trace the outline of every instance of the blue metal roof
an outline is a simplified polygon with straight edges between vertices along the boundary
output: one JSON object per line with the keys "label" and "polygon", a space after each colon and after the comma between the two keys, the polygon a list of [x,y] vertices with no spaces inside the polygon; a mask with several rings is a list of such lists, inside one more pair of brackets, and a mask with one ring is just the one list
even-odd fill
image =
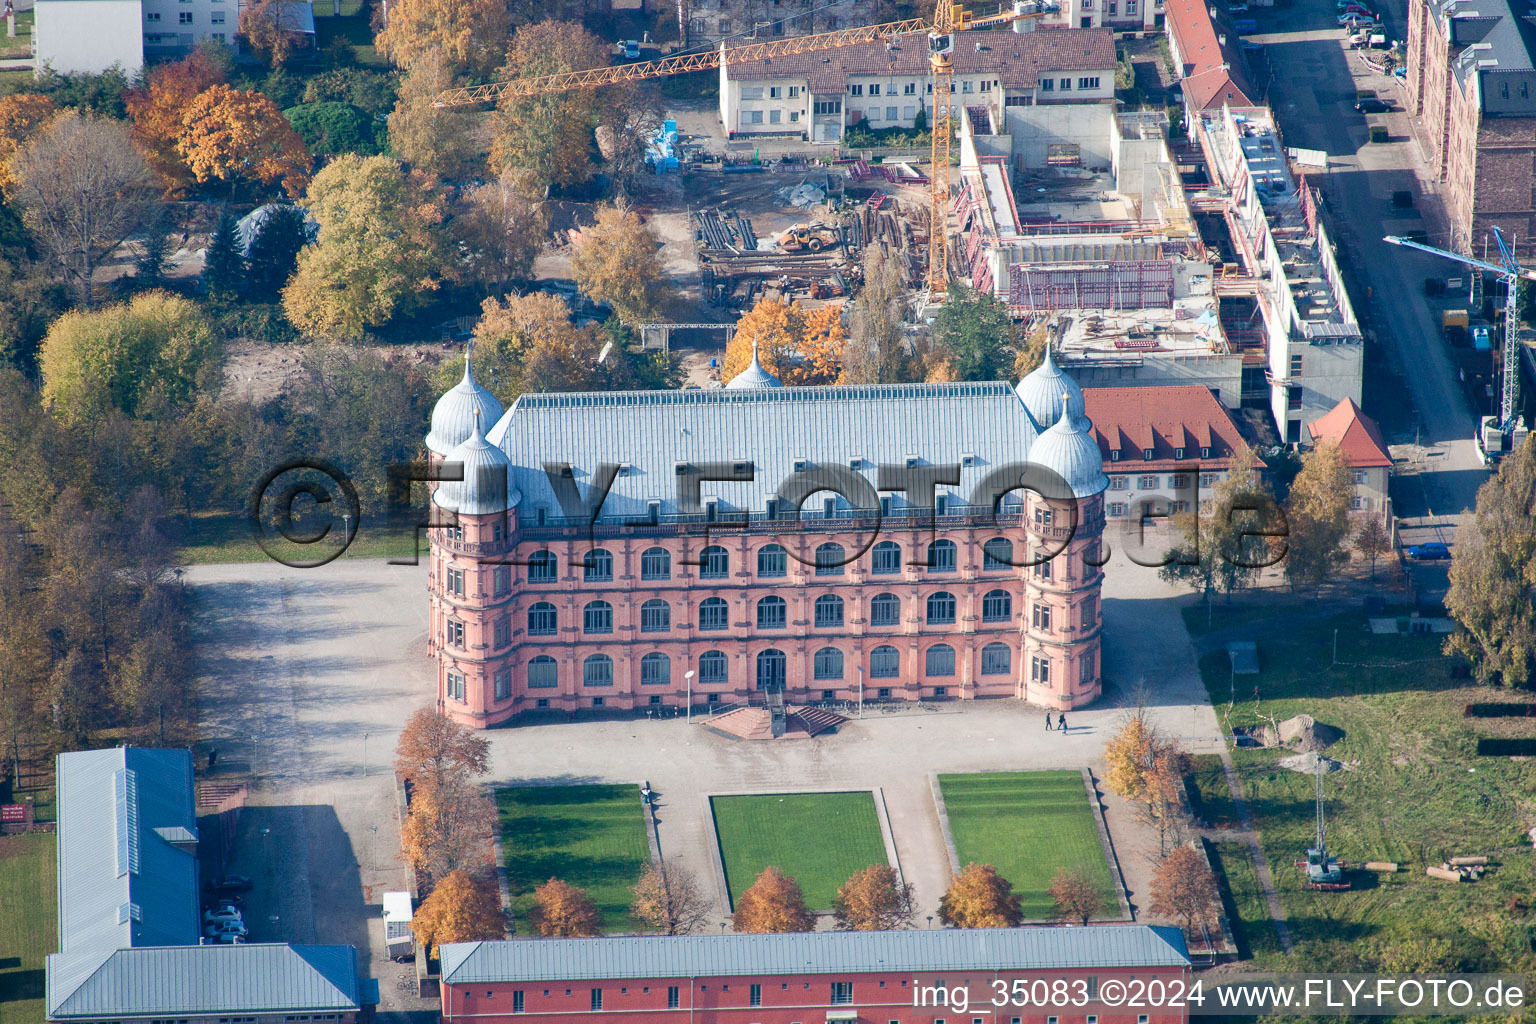
{"label": "blue metal roof", "polygon": [[50,1019],[103,1018],[212,1014],[335,1011],[358,1011],[362,997],[355,947],[275,944],[150,947],[52,954],[47,961],[47,1012]]}
{"label": "blue metal roof", "polygon": [[1092,968],[1188,967],[1187,947],[1178,928],[1134,924],[1084,927],[1043,927],[961,930],[917,930],[699,936],[608,937],[591,939],[529,939],[446,944],[441,949],[442,978],[445,984],[515,981],[547,981],[799,974],[840,974],[873,971],[912,972]]}
{"label": "blue metal roof", "polygon": [[[590,486],[600,463],[629,466],[615,480],[602,507],[601,521],[646,517],[650,501],[658,501],[660,515],[677,515],[677,464],[751,462],[754,479],[749,482],[702,482],[702,500],[717,499],[722,510],[759,512],[794,471],[796,462],[855,469],[875,488],[877,463],[905,465],[908,458],[920,459],[918,465],[959,464],[965,455],[975,456],[962,470],[960,486],[939,488],[963,501],[989,472],[1004,464],[1024,461],[1039,432],[1010,384],[999,382],[766,388],[522,395],[486,435],[510,457],[512,484],[522,494],[523,509],[544,507],[551,518],[562,514],[542,465],[568,462],[583,500],[592,501]],[[904,496],[896,495],[892,507],[905,506]]]}
{"label": "blue metal roof", "polygon": [[196,825],[191,751],[128,747],[60,754],[57,760],[58,798],[58,893],[61,951],[103,954],[121,947],[193,943],[200,941],[196,854],[173,843],[195,843]]}

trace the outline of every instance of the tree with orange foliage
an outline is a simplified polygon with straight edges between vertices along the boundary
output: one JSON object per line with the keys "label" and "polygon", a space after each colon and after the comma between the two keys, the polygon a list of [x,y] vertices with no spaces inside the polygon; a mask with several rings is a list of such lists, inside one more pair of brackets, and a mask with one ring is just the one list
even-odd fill
{"label": "tree with orange foliage", "polygon": [[473,875],[464,871],[455,871],[442,880],[414,913],[412,920],[412,929],[418,942],[427,948],[429,956],[436,956],[440,945],[447,943],[498,940],[506,935],[506,921],[495,880],[487,875]]}
{"label": "tree with orange foliage", "polygon": [[398,774],[417,788],[442,788],[456,782],[465,782],[488,771],[488,741],[429,707],[420,707],[409,716],[397,742],[395,768]]}
{"label": "tree with orange foliage", "polygon": [[727,382],[750,365],[753,343],[757,344],[761,365],[786,385],[821,385],[837,383],[841,374],[841,356],[846,344],[840,306],[825,306],[811,310],[775,297],[764,297],[738,320],[732,340],[727,346],[722,375]]}
{"label": "tree with orange foliage", "polygon": [[9,195],[15,184],[11,162],[19,147],[31,136],[32,132],[51,117],[57,108],[51,97],[32,94],[19,94],[0,98],[0,187]]}
{"label": "tree with orange foliage", "polygon": [[398,66],[409,69],[424,59],[442,57],[458,71],[478,76],[490,76],[507,53],[509,21],[506,0],[397,0],[389,5],[387,24],[375,37],[376,47]]}
{"label": "tree with orange foliage", "polygon": [[962,928],[1016,927],[1022,919],[1020,897],[1013,893],[1011,883],[999,875],[993,866],[970,863],[952,882],[940,901],[940,919],[945,925]]}
{"label": "tree with orange foliage", "polygon": [[1054,906],[1054,916],[1060,920],[1075,921],[1086,926],[1090,918],[1101,910],[1099,891],[1081,868],[1063,869],[1058,870],[1051,882],[1048,891]]}
{"label": "tree with orange foliage", "polygon": [[530,912],[530,920],[540,935],[546,937],[588,937],[600,935],[603,927],[601,913],[585,891],[553,877],[534,891],[534,905]]}
{"label": "tree with orange foliage", "polygon": [[834,901],[834,912],[838,927],[847,930],[889,930],[910,927],[915,913],[913,885],[901,881],[894,868],[887,864],[875,864],[856,872],[838,891]]}
{"label": "tree with orange foliage", "polygon": [[271,186],[280,183],[290,196],[299,197],[308,181],[312,161],[304,144],[277,106],[262,93],[215,85],[197,95],[183,113],[183,130],[175,146],[198,181],[228,181],[232,193],[242,182]]}
{"label": "tree with orange foliage", "polygon": [[774,933],[805,932],[814,930],[815,916],[806,906],[802,890],[795,879],[786,875],[778,868],[770,866],[762,871],[753,884],[738,899],[733,919],[733,927],[737,932],[752,933]]}
{"label": "tree with orange foliage", "polygon": [[492,835],[497,823],[496,810],[488,795],[478,787],[466,784],[455,784],[439,788],[430,786],[415,789],[409,802],[409,811],[401,831],[402,852],[421,878],[438,880],[457,870],[483,870],[492,864]]}
{"label": "tree with orange foliage", "polygon": [[1150,911],[1158,916],[1182,921],[1185,932],[1192,932],[1197,923],[1214,924],[1220,901],[1219,891],[1204,858],[1191,846],[1180,846],[1164,857],[1155,870],[1150,889]]}
{"label": "tree with orange foliage", "polygon": [[129,91],[124,96],[135,144],[161,182],[168,195],[179,194],[195,180],[177,147],[177,142],[184,130],[184,114],[197,96],[214,85],[225,84],[224,71],[203,52],[195,52],[182,60],[155,66],[147,72],[144,84]]}
{"label": "tree with orange foliage", "polygon": [[247,0],[240,6],[239,33],[254,50],[261,54],[275,67],[285,63],[305,38],[300,31],[297,18],[290,0]]}

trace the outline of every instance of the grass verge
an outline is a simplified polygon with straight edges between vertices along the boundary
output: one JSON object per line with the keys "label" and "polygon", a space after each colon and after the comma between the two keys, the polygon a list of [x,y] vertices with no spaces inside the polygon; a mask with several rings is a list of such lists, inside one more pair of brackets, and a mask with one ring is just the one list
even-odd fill
{"label": "grass verge", "polygon": [[1241,842],[1218,842],[1213,844],[1213,863],[1223,884],[1224,908],[1232,928],[1240,956],[1246,958],[1280,952],[1280,947],[1265,902],[1248,845]]}
{"label": "grass verge", "polygon": [[1187,788],[1193,803],[1191,809],[1195,816],[1213,828],[1235,827],[1239,825],[1239,820],[1219,755],[1206,754],[1190,757],[1191,769],[1186,778]]}
{"label": "grass verge", "polygon": [[836,892],[854,873],[874,864],[886,864],[887,858],[872,793],[865,791],[840,793],[810,793],[711,797],[711,807],[732,905],[766,867],[774,866],[797,880],[811,910],[830,912]]}
{"label": "grass verge", "polygon": [[[1413,963],[1488,971],[1529,964],[1536,921],[1529,897],[1536,875],[1524,829],[1530,827],[1536,767],[1529,761],[1476,756],[1476,739],[1501,727],[1461,717],[1464,704],[1508,694],[1453,679],[1438,636],[1372,635],[1362,614],[1349,613],[1269,632],[1256,630],[1260,667],[1257,683],[1261,699],[1227,707],[1228,667],[1224,651],[1204,655],[1199,665],[1214,706],[1229,727],[1281,721],[1303,712],[1344,734],[1323,753],[1345,767],[1323,777],[1329,852],[1349,862],[1394,861],[1404,866],[1395,876],[1350,872],[1351,892],[1309,893],[1293,863],[1315,840],[1314,778],[1277,765],[1292,751],[1239,748],[1231,752],[1303,964],[1318,969],[1371,969],[1402,962],[1403,950],[1433,950],[1433,960]],[[1499,865],[1478,883],[1453,886],[1424,877],[1424,867],[1458,854],[1487,854]]]}
{"label": "grass verge", "polygon": [[943,774],[938,777],[960,864],[992,864],[1021,897],[1026,919],[1049,918],[1055,909],[1047,890],[1058,869],[1082,869],[1100,894],[1101,916],[1118,916],[1118,903],[1113,881],[1080,771],[1058,771]]}
{"label": "grass verge", "polygon": [[[261,562],[272,558],[252,536],[249,521],[243,513],[220,513],[197,513],[176,518],[173,538],[177,544],[177,559],[182,564],[207,564]],[[413,554],[416,532],[414,526],[372,521],[365,517],[349,547],[338,558],[409,558]],[[294,559],[310,559],[334,549],[334,541],[328,538],[310,546],[290,545],[278,540],[278,553]],[[423,557],[427,545],[427,538],[424,533],[419,541]],[[339,538],[343,531],[338,529],[331,531]]]}
{"label": "grass verge", "polygon": [[0,914],[0,1014],[7,1024],[42,1024],[45,1018],[44,989],[46,955],[57,947],[57,925],[55,837],[52,833],[34,833],[0,838],[0,907],[6,908]]}
{"label": "grass verge", "polygon": [[637,785],[621,784],[498,788],[496,797],[506,870],[518,935],[533,934],[528,919],[533,890],[553,877],[585,890],[599,908],[609,931],[638,931],[629,909],[633,899],[632,888],[650,859],[647,827]]}

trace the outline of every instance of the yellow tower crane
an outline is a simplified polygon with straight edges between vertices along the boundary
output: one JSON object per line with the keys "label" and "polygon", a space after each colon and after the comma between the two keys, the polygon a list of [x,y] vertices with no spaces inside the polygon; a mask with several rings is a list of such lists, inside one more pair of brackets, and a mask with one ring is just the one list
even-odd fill
{"label": "yellow tower crane", "polygon": [[496,102],[503,97],[522,97],[623,82],[637,81],[802,53],[816,52],[919,33],[927,33],[933,97],[929,216],[928,288],[935,298],[943,295],[947,286],[947,231],[952,123],[951,110],[954,38],[957,32],[1000,25],[1046,16],[1060,8],[1051,0],[1020,0],[1011,11],[978,17],[947,0],[938,0],[932,20],[920,18],[747,44],[699,53],[676,55],[657,60],[512,79],[450,90],[439,95],[434,105],[447,107]]}

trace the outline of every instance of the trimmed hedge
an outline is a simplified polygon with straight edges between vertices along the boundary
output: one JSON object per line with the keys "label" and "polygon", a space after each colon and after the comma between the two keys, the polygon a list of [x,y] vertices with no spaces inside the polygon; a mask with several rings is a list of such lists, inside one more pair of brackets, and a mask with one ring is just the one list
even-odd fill
{"label": "trimmed hedge", "polygon": [[1525,717],[1536,717],[1536,702],[1487,702],[1466,704],[1463,717],[1482,718]]}
{"label": "trimmed hedge", "polygon": [[1480,738],[1476,749],[1479,756],[1536,756],[1536,738]]}

